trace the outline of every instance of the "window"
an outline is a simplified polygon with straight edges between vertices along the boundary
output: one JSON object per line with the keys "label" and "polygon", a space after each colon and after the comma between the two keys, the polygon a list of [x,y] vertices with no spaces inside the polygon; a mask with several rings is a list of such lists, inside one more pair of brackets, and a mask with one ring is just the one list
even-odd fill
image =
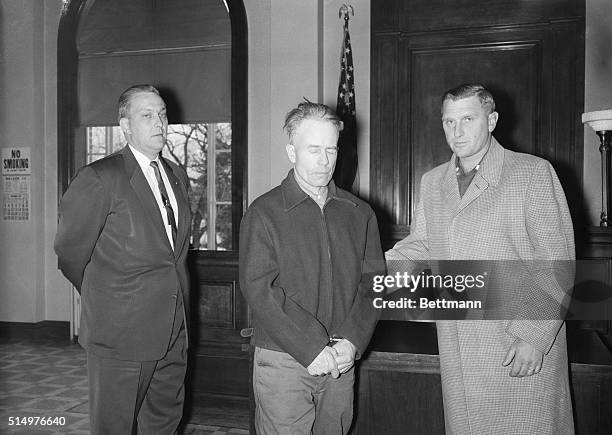
{"label": "window", "polygon": [[[190,183],[190,206],[192,214],[192,234],[191,245],[193,249],[210,250],[232,250],[232,136],[231,123],[194,123],[190,124],[172,124],[168,126],[167,142],[162,152],[164,157],[182,167],[187,173]],[[119,126],[86,127],[87,145],[86,158],[88,164],[124,147],[126,143]]]}

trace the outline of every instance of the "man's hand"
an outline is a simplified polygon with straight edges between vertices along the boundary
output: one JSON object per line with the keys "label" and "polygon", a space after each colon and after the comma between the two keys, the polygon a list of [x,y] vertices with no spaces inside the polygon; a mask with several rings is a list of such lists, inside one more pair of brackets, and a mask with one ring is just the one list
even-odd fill
{"label": "man's hand", "polygon": [[540,372],[543,361],[543,353],[528,343],[519,338],[518,337],[510,347],[502,364],[504,366],[508,366],[512,361],[512,366],[509,375],[512,377],[520,377],[531,376]]}
{"label": "man's hand", "polygon": [[350,341],[346,339],[342,339],[332,347],[337,351],[337,355],[335,359],[340,373],[346,373],[354,364],[356,352],[356,348]]}
{"label": "man's hand", "polygon": [[334,348],[326,346],[319,354],[311,363],[307,368],[310,375],[317,376],[322,375],[331,374],[333,378],[338,378],[340,374],[338,368],[336,361],[337,352]]}

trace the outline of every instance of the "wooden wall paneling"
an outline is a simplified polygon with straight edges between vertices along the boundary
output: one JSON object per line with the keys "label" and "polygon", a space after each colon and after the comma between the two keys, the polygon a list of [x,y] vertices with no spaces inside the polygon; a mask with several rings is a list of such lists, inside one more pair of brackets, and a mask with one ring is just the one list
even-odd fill
{"label": "wooden wall paneling", "polygon": [[[533,153],[537,138],[533,119],[538,119],[539,97],[538,93],[539,85],[538,69],[541,59],[538,41],[509,43],[501,42],[509,38],[494,34],[483,33],[477,42],[472,34],[468,40],[463,36],[444,37],[444,41],[434,41],[417,38],[411,41],[412,75],[411,87],[413,106],[412,111],[412,128],[409,141],[413,157],[414,193],[418,192],[421,176],[430,169],[448,160],[451,152],[445,140],[440,119],[441,96],[444,91],[462,82],[480,82],[491,88],[497,98],[500,121],[494,134],[503,145],[514,150]],[[511,69],[512,75],[504,74]]]}
{"label": "wooden wall paneling", "polygon": [[[577,319],[583,329],[601,329],[605,331],[604,327],[607,322],[603,319],[612,319],[612,299],[611,295],[612,283],[611,279],[612,263],[610,258],[598,257],[593,257],[586,260],[581,260],[577,264],[575,279],[575,285],[572,294],[572,301],[568,311],[572,317]],[[607,298],[603,296],[607,294]]]}
{"label": "wooden wall paneling", "polygon": [[381,352],[371,352],[359,366],[358,379],[356,383],[356,415],[351,434],[355,435],[386,434],[402,434],[429,435],[444,434],[444,421],[441,385],[439,371],[438,357],[434,355],[412,355]]}
{"label": "wooden wall paneling", "polygon": [[249,317],[247,305],[240,291],[238,279],[238,260],[236,252],[213,252],[194,255],[190,258],[190,268],[192,276],[192,324],[190,342],[194,344],[192,351],[193,364],[190,384],[194,394],[222,394],[230,396],[249,397],[249,339],[241,336],[240,330],[249,326]]}
{"label": "wooden wall paneling", "polygon": [[577,435],[600,435],[612,433],[612,414],[610,411],[612,408],[612,369],[580,364],[572,364],[571,378],[574,412],[575,427]]}
{"label": "wooden wall paneling", "polygon": [[413,99],[410,83],[411,79],[411,68],[412,60],[409,56],[409,53],[405,38],[401,37],[399,41],[399,69],[398,76],[399,80],[397,118],[398,135],[395,142],[397,146],[394,163],[395,170],[393,175],[395,180],[400,181],[395,185],[394,208],[394,217],[392,229],[392,233],[395,237],[408,235],[403,224],[410,223],[409,218],[416,207],[415,200],[415,192],[411,189],[414,176],[414,167],[412,160],[413,152],[408,138],[414,119],[412,111],[418,103]]}
{"label": "wooden wall paneling", "polygon": [[376,65],[372,70],[371,88],[372,98],[372,107],[378,116],[371,118],[371,133],[378,146],[372,153],[371,160],[371,183],[377,193],[376,199],[372,202],[372,206],[377,210],[381,228],[388,228],[394,221],[393,217],[394,199],[397,198],[396,187],[394,183],[397,146],[397,114],[399,98],[395,87],[398,82],[398,52],[399,44],[396,36],[385,36],[374,39],[372,43],[372,64]]}
{"label": "wooden wall paneling", "polygon": [[[584,375],[579,377],[580,382],[573,388],[574,412],[577,417],[575,424],[577,435],[588,434],[593,434],[604,433],[598,431],[600,416],[601,413],[600,404],[601,395],[599,381],[596,376],[590,376]],[[587,404],[595,406],[584,406]],[[584,416],[584,420],[580,418]]]}
{"label": "wooden wall paneling", "polygon": [[550,94],[550,104],[548,111],[551,115],[550,137],[542,140],[550,146],[543,155],[551,161],[563,185],[574,224],[577,240],[584,239],[588,219],[585,215],[587,208],[583,195],[583,166],[584,128],[581,122],[581,114],[584,110],[584,42],[585,27],[584,20],[570,20],[550,23],[551,47],[547,54],[551,56],[551,74],[550,87],[546,89]]}
{"label": "wooden wall paneling", "polygon": [[249,359],[238,356],[222,355],[220,351],[213,354],[199,353],[194,357],[193,375],[189,387],[195,396],[217,395],[244,398],[244,406],[246,411],[248,404],[247,399],[249,395]]}
{"label": "wooden wall paneling", "polygon": [[612,412],[609,411],[612,410],[612,372],[607,377],[603,378],[600,389],[600,409],[601,423],[602,433],[608,433],[612,432]]}
{"label": "wooden wall paneling", "polygon": [[[589,292],[582,297],[578,297],[578,301],[587,300],[592,300],[592,292],[599,292],[601,300],[598,304],[601,314],[598,318],[588,319],[581,322],[584,328],[598,330],[604,335],[600,339],[608,341],[608,345],[612,347],[612,295],[611,291],[612,287],[612,233],[609,228],[591,227],[586,233],[583,244],[578,251],[577,256],[580,260],[576,280],[577,285],[573,292]],[[583,265],[582,262],[589,262]]]}
{"label": "wooden wall paneling", "polygon": [[469,0],[385,0],[383,4],[372,7],[372,29],[378,31],[409,30],[415,32],[426,32],[438,29],[456,29],[468,27],[472,28],[508,25],[519,23],[528,23],[547,22],[551,20],[585,16],[585,4],[583,0],[487,0],[486,5],[479,1]]}
{"label": "wooden wall paneling", "polygon": [[[390,434],[417,434],[427,435],[444,434],[444,421],[442,403],[442,393],[439,375],[416,373],[387,372],[362,370],[359,375],[358,392],[367,389],[367,393],[359,395],[357,401],[358,410],[353,435]],[[380,406],[383,402],[386,406]]]}
{"label": "wooden wall paneling", "polygon": [[199,300],[198,306],[200,322],[200,328],[205,327],[234,328],[234,286],[232,282],[222,283],[212,283],[204,281],[199,284]]}

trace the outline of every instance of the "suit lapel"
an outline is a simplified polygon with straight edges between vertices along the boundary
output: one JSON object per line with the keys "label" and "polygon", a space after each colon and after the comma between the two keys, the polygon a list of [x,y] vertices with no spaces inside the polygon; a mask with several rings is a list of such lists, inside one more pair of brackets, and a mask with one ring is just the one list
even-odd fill
{"label": "suit lapel", "polygon": [[190,217],[189,206],[187,198],[187,192],[185,187],[174,173],[173,169],[164,158],[160,156],[160,161],[161,161],[169,180],[175,196],[177,203],[178,210],[177,211],[178,218],[177,223],[177,239],[175,242],[175,248],[174,252],[176,256],[181,252],[187,239],[187,235],[189,231],[190,221]]}
{"label": "suit lapel", "polygon": [[141,203],[146,216],[150,221],[152,225],[154,233],[166,244],[167,248],[171,250],[171,245],[166,233],[163,220],[154,195],[149,184],[142,171],[137,161],[127,145],[122,151],[125,164],[126,172],[130,178],[130,183],[134,191],[138,197]]}

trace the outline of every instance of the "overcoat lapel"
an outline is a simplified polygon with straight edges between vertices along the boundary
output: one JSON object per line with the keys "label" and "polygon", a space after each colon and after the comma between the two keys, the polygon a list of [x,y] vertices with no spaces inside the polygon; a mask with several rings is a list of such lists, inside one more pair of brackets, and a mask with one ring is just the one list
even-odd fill
{"label": "overcoat lapel", "polygon": [[143,207],[144,213],[150,221],[152,225],[154,233],[163,240],[169,250],[172,249],[166,233],[163,220],[154,195],[148,182],[139,166],[137,161],[127,145],[122,151],[126,172],[130,178],[130,182],[132,187],[139,199]]}
{"label": "overcoat lapel", "polygon": [[458,183],[456,179],[454,163],[454,154],[447,166],[445,174],[441,181],[442,185],[442,193],[446,205],[451,216],[454,217],[458,212],[461,199],[459,193]]}
{"label": "overcoat lapel", "polygon": [[468,187],[460,201],[458,206],[457,213],[460,213],[464,209],[476,199],[488,188],[489,184],[478,171],[474,176],[472,181]]}

